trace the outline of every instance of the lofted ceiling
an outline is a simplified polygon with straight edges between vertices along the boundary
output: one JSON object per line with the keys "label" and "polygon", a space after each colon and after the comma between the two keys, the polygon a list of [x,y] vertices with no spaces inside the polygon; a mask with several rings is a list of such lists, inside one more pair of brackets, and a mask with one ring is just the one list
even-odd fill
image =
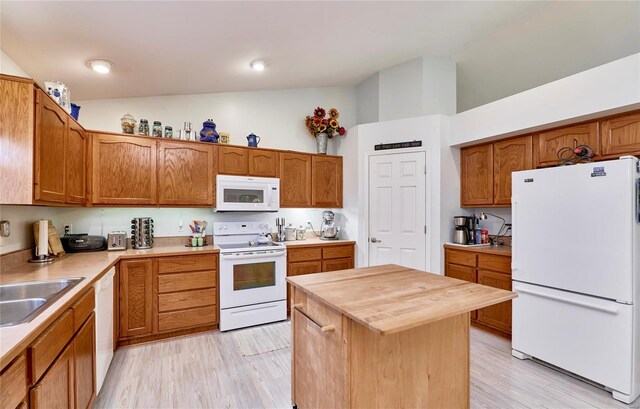
{"label": "lofted ceiling", "polygon": [[[250,1],[211,2],[201,1],[22,1],[0,0],[0,48],[37,81],[56,79],[69,85],[74,100],[274,89],[355,85],[377,71],[419,56],[448,56],[458,63],[458,106],[462,110],[637,52],[640,35],[630,38],[629,33],[638,33],[638,2],[442,1],[409,2],[399,1],[300,1],[296,2]],[[86,61],[102,57],[115,63],[109,75],[97,75],[86,67]],[[260,74],[251,70],[248,64],[256,59],[266,59],[268,68]]]}

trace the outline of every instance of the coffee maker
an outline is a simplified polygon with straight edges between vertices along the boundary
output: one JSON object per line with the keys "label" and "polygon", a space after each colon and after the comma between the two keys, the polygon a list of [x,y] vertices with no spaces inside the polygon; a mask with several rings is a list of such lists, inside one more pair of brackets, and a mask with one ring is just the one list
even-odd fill
{"label": "coffee maker", "polygon": [[456,216],[453,218],[454,226],[453,243],[466,245],[471,244],[475,244],[474,235],[476,225],[477,221],[475,214],[470,215],[472,216]]}

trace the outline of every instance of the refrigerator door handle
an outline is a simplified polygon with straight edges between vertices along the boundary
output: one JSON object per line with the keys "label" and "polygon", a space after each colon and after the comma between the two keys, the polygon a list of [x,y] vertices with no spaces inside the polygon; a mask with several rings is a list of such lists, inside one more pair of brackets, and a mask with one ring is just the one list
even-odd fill
{"label": "refrigerator door handle", "polygon": [[587,308],[599,311],[616,315],[619,313],[619,309],[616,307],[606,307],[592,304],[584,302],[565,298],[554,295],[548,294],[543,293],[527,289],[516,289],[515,291],[519,293],[527,294],[540,297],[554,300]]}
{"label": "refrigerator door handle", "polygon": [[636,208],[637,218],[637,222],[640,223],[640,178],[638,178],[636,182]]}
{"label": "refrigerator door handle", "polygon": [[[518,258],[516,257],[517,251],[517,246],[513,245],[516,244],[514,240],[517,233],[514,233],[512,229],[512,244],[511,242],[512,250],[512,267],[511,269],[514,273],[517,269],[517,262]],[[511,197],[512,203],[512,226],[517,226],[516,218],[517,210],[517,198]]]}

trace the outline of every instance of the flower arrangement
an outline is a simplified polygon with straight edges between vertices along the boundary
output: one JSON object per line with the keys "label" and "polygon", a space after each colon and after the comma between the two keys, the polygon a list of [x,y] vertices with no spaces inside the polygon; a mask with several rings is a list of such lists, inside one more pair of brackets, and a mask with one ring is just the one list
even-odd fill
{"label": "flower arrangement", "polygon": [[340,126],[338,121],[339,113],[336,108],[329,109],[328,114],[323,108],[317,107],[314,111],[313,116],[307,116],[305,119],[305,124],[310,134],[315,137],[319,134],[326,133],[328,138],[332,138],[337,134],[342,136],[346,134],[345,128]]}

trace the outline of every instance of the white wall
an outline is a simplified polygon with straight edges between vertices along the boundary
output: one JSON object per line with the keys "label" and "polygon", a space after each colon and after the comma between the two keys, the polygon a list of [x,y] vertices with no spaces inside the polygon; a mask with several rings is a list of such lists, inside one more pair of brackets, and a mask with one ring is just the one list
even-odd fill
{"label": "white wall", "polygon": [[379,121],[386,121],[404,118],[415,117],[422,115],[422,98],[423,94],[422,89],[423,83],[422,58],[417,58],[407,62],[393,66],[379,72]]}
{"label": "white wall", "polygon": [[14,62],[5,52],[0,49],[0,73],[10,75],[25,77],[31,77]]}
{"label": "white wall", "polygon": [[379,118],[379,74],[376,73],[356,86],[356,123],[359,124],[378,122]]}
{"label": "white wall", "polygon": [[11,232],[9,237],[0,237],[0,254],[4,254],[24,249],[30,248],[34,246],[33,229],[32,224],[41,219],[49,219],[56,225],[57,219],[57,213],[55,208],[36,206],[18,206],[2,205],[0,208],[0,220],[8,220],[11,224]]}
{"label": "white wall", "polygon": [[[192,122],[193,129],[200,131],[205,120],[212,118],[217,125],[217,130],[231,132],[231,144],[247,146],[246,136],[253,133],[261,137],[260,147],[264,147],[312,152],[316,151],[315,139],[308,134],[304,122],[306,115],[311,115],[318,105],[327,109],[334,107],[340,111],[339,123],[347,129],[356,124],[355,87],[343,87],[339,88],[323,88],[246,92],[202,94],[79,101],[75,102],[81,106],[79,121],[85,128],[107,131],[121,132],[120,118],[126,113],[132,114],[138,121],[142,118],[147,119],[150,125],[156,120],[173,127],[175,136],[185,121]],[[330,149],[335,150],[330,140]]]}
{"label": "white wall", "polygon": [[[420,117],[360,125],[350,131],[352,136],[357,136],[357,143],[339,147],[338,154],[347,155],[357,146],[357,156],[350,155],[350,169],[345,171],[345,187],[348,178],[353,189],[344,189],[345,208],[343,210],[354,222],[348,224],[349,233],[357,231],[357,240],[359,244],[357,266],[366,266],[365,247],[368,241],[368,222],[366,218],[365,197],[365,187],[368,182],[368,176],[365,172],[366,153],[374,152],[374,145],[381,143],[388,143],[415,140],[422,140],[424,149],[428,151],[428,178],[431,188],[428,193],[430,201],[427,205],[429,213],[427,221],[429,235],[427,241],[429,250],[427,268],[430,272],[440,273],[442,264],[442,228],[451,224],[446,220],[451,212],[459,212],[459,207],[455,211],[448,208],[444,209],[442,204],[449,206],[450,197],[458,198],[459,183],[449,183],[449,179],[458,179],[448,174],[444,179],[443,172],[455,169],[455,154],[450,152],[447,142],[448,118],[440,115]],[[448,154],[442,155],[441,151],[444,143]],[[353,176],[357,175],[357,182]]]}
{"label": "white wall", "polygon": [[463,145],[528,131],[533,131],[551,125],[561,125],[577,119],[586,119],[607,113],[613,113],[623,109],[628,110],[634,107],[640,107],[640,53],[639,53],[553,82],[458,114],[452,117],[450,146]]}
{"label": "white wall", "polygon": [[[56,226],[60,234],[63,234],[63,224],[72,223],[73,233],[87,233],[105,236],[112,231],[126,231],[130,236],[131,224],[131,219],[135,217],[152,217],[154,221],[154,234],[158,237],[185,236],[190,234],[189,224],[196,220],[205,220],[208,224],[207,232],[212,234],[213,222],[234,221],[248,221],[267,222],[275,228],[275,217],[286,217],[286,224],[291,223],[297,226],[301,225],[308,228],[307,224],[310,220],[317,232],[322,219],[321,214],[324,209],[284,209],[276,213],[248,213],[239,215],[238,213],[215,213],[212,209],[198,208],[58,208]],[[334,209],[339,215],[341,209]],[[183,226],[180,230],[181,221]]]}

